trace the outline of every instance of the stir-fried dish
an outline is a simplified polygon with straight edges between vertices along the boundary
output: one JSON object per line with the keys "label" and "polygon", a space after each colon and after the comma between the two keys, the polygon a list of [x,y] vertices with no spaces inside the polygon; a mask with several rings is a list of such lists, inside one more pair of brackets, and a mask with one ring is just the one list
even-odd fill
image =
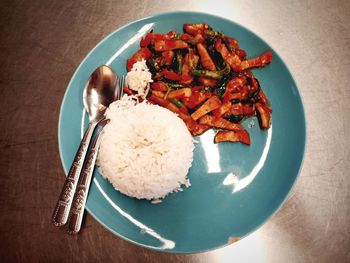
{"label": "stir-fried dish", "polygon": [[[131,57],[127,61],[127,71],[131,70],[136,62],[145,60],[153,81],[147,89],[145,98],[152,103],[157,104],[174,112],[182,119],[193,136],[200,135],[212,127],[218,130],[214,138],[215,143],[226,141],[250,144],[249,132],[242,127],[241,122],[246,119],[254,116],[258,117],[261,129],[270,129],[271,115],[272,111],[270,107],[269,102],[251,69],[265,66],[272,61],[272,52],[268,51],[257,57],[248,59],[246,51],[240,48],[237,40],[213,29],[208,24],[183,24],[184,34],[173,31],[163,34],[149,32],[140,42],[140,49]],[[135,94],[135,91],[125,85],[124,92],[130,94]]]}

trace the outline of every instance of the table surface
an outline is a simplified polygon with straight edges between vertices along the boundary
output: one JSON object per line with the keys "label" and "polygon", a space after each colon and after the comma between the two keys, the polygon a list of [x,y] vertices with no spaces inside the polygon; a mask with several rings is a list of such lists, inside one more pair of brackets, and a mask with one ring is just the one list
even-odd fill
{"label": "table surface", "polygon": [[[0,233],[1,237],[0,254],[2,261],[50,262],[81,261],[140,262],[350,262],[350,138],[350,87],[349,83],[350,65],[350,0],[316,1],[224,1],[96,1],[92,0],[66,1],[59,0],[47,1],[14,1],[2,0],[0,4],[0,86],[0,168],[1,172],[0,189]],[[64,181],[64,173],[58,153],[57,126],[61,101],[70,78],[86,54],[102,39],[117,28],[133,20],[161,12],[174,10],[203,11],[231,19],[251,29],[270,43],[284,59],[296,79],[305,107],[307,123],[307,149],[301,174],[287,202],[264,226],[239,242],[224,248],[200,254],[182,255],[162,253],[148,250],[129,243],[113,235],[87,214],[83,231],[77,236],[71,236],[51,224],[50,219],[55,202]]]}

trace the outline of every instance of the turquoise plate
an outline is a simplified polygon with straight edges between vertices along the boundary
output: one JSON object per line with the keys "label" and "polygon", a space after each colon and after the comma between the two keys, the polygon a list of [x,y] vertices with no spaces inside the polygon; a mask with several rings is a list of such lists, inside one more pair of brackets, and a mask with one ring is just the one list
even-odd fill
{"label": "turquoise plate", "polygon": [[87,119],[83,111],[82,96],[84,84],[94,69],[103,64],[111,65],[119,75],[126,74],[125,65],[127,60],[138,48],[140,38],[150,30],[165,33],[171,30],[182,32],[182,23],[207,23],[216,29],[239,40],[240,45],[251,58],[268,50],[273,50],[273,62],[266,67],[254,71],[271,103],[273,111],[272,126],[268,131],[260,130],[257,120],[253,119],[255,126],[249,128],[250,119],[244,123],[251,136],[251,147],[238,143],[227,143],[213,144],[213,131],[209,131],[197,138],[193,164],[189,172],[189,176],[192,186],[184,191],[172,194],[159,204],[155,204],[130,198],[114,190],[110,183],[103,179],[96,169],[86,206],[89,213],[110,231],[131,242],[145,247],[168,252],[181,253],[190,253],[210,250],[224,246],[242,238],[256,229],[275,213],[285,200],[299,173],[304,155],[306,131],[303,106],[296,84],[287,67],[280,57],[266,42],[249,30],[231,21],[213,15],[191,12],[175,12],[156,15],[133,22],[118,29],[103,40],[87,55],[74,74],[68,86],[61,107],[59,125],[59,144],[60,154],[64,169],[67,173],[79,144],[83,132],[87,125]]}

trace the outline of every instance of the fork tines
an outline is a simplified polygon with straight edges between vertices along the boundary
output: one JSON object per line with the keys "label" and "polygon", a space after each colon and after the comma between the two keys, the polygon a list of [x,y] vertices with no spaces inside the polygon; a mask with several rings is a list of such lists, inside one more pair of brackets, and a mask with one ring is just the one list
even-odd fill
{"label": "fork tines", "polygon": [[118,99],[122,98],[123,97],[124,89],[125,81],[125,77],[123,74],[122,76],[119,80],[119,89],[118,93],[119,93]]}

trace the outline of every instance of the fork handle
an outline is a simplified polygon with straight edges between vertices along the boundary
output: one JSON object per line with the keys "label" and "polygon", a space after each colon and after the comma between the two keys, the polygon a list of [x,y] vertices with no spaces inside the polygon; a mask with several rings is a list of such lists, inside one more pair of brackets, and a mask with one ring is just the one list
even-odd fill
{"label": "fork handle", "polygon": [[80,230],[81,226],[86,202],[94,169],[100,143],[100,133],[97,133],[93,141],[92,145],[86,159],[79,181],[78,185],[76,189],[68,219],[68,232],[71,234],[77,234]]}
{"label": "fork handle", "polygon": [[96,126],[96,123],[90,123],[84,135],[74,159],[66,179],[60,195],[55,207],[52,218],[52,221],[55,226],[62,226],[67,222],[69,211],[71,207],[73,197],[84,161],[89,145],[89,143],[92,137],[93,132]]}

